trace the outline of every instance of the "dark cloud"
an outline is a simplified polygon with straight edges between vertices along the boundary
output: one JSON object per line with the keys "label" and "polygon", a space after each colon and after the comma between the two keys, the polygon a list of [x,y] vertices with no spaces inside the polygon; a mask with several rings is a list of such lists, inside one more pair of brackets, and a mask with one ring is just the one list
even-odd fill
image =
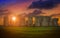
{"label": "dark cloud", "polygon": [[27,8],[31,9],[32,7],[32,9],[36,8],[41,9],[51,9],[57,6],[58,3],[59,5],[60,1],[60,0],[44,0],[46,1],[39,0],[41,1],[32,2],[32,4]]}
{"label": "dark cloud", "polygon": [[0,16],[5,15],[12,14],[7,11],[9,10],[2,10],[1,8],[0,12]]}
{"label": "dark cloud", "polygon": [[40,14],[46,14],[44,13],[43,13],[39,10],[34,10],[33,13],[30,13],[26,16],[34,16]]}
{"label": "dark cloud", "polygon": [[[41,9],[51,9],[55,7],[59,4],[60,4],[60,0],[40,0],[38,1],[32,2],[32,4],[27,8],[30,9],[36,9],[34,8]],[[34,12],[28,15],[33,15],[42,14],[42,12],[35,12],[37,11]],[[53,14],[55,15],[50,15],[52,16],[59,15],[57,14]]]}
{"label": "dark cloud", "polygon": [[5,10],[0,10],[0,15],[4,15]]}

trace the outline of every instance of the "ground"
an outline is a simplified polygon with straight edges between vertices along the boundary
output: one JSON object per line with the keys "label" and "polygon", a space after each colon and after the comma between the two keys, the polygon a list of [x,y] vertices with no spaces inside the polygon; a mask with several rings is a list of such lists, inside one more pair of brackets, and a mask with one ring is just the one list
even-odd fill
{"label": "ground", "polygon": [[60,28],[59,30],[60,26],[59,28],[57,27],[0,27],[0,37],[3,38],[56,38],[60,37]]}

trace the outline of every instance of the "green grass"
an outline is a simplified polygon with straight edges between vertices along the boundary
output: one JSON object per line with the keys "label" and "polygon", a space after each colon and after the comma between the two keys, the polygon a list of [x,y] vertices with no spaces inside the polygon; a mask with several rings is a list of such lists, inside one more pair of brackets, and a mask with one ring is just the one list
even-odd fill
{"label": "green grass", "polygon": [[[56,29],[56,27],[4,27],[4,29],[6,33],[5,33],[5,35],[4,35],[4,32],[3,35],[5,36],[6,35],[6,37],[8,37],[8,38],[13,38],[14,37],[14,38],[22,38],[23,36],[24,38],[38,38],[39,36],[40,38],[52,38],[56,36],[58,37],[58,35],[60,32],[56,32],[57,29]],[[5,38],[5,37],[4,38]]]}
{"label": "green grass", "polygon": [[18,33],[31,34],[42,34],[47,33],[51,33],[52,30],[55,30],[55,27],[5,27],[5,31],[6,30],[12,33]]}

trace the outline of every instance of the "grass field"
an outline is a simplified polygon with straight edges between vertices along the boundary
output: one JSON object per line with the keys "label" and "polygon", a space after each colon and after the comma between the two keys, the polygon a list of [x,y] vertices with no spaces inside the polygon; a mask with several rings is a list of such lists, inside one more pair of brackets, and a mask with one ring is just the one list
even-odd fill
{"label": "grass field", "polygon": [[60,30],[57,30],[60,28],[54,27],[4,27],[2,31],[1,29],[2,32],[0,32],[1,33],[0,36],[2,33],[2,37],[11,38],[55,38],[60,36]]}

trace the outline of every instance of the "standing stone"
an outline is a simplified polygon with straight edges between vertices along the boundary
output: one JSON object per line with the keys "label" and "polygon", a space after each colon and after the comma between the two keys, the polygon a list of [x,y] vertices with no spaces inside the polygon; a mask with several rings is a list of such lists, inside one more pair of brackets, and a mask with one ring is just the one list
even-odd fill
{"label": "standing stone", "polygon": [[42,26],[49,26],[50,24],[49,25],[50,21],[50,18],[52,17],[46,16],[42,16],[43,18],[42,22]]}
{"label": "standing stone", "polygon": [[8,26],[8,16],[6,16],[8,15],[4,16],[4,26]]}
{"label": "standing stone", "polygon": [[28,26],[33,26],[33,16],[30,16],[28,20]]}
{"label": "standing stone", "polygon": [[42,17],[38,16],[36,16],[35,26],[41,26],[42,21]]}
{"label": "standing stone", "polygon": [[53,18],[52,21],[53,26],[58,26],[58,18]]}

